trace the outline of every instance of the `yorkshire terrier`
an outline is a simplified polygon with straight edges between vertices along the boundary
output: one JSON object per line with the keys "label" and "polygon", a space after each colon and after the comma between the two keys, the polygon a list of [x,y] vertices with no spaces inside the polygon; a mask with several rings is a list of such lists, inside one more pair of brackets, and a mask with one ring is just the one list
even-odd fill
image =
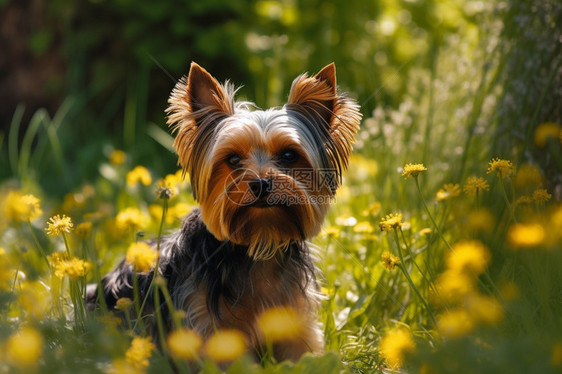
{"label": "yorkshire terrier", "polygon": [[[192,63],[188,76],[179,80],[169,97],[168,124],[178,133],[174,143],[183,172],[189,175],[193,194],[200,206],[188,215],[179,231],[162,239],[158,272],[165,280],[175,308],[185,312],[185,325],[206,337],[221,328],[234,328],[243,332],[249,345],[257,356],[266,351],[264,339],[257,325],[257,319],[264,310],[275,307],[292,307],[301,315],[304,321],[304,330],[297,341],[274,344],[273,353],[277,360],[297,360],[306,352],[319,353],[323,352],[323,335],[317,320],[321,297],[316,278],[311,246],[307,241],[319,233],[325,215],[346,170],[361,116],[357,102],[337,91],[335,64],[329,64],[313,77],[303,73],[293,81],[287,104],[280,108],[258,110],[252,103],[234,101],[236,90],[228,81],[222,85],[197,63]],[[87,294],[89,307],[99,304],[98,297],[103,297],[108,308],[113,309],[118,298],[133,296],[132,267],[124,261],[101,280],[101,293],[93,286]],[[137,274],[141,299],[145,296],[153,276],[152,272]],[[166,304],[157,306],[167,318],[167,329],[171,329],[171,319]],[[152,304],[143,317],[150,319],[156,307]]]}

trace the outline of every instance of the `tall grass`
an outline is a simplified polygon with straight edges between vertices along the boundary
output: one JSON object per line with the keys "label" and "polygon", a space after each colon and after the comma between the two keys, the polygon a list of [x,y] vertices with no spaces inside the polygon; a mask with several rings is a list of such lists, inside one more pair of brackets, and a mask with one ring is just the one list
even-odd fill
{"label": "tall grass", "polygon": [[[430,68],[414,67],[405,78],[410,84],[399,108],[380,106],[365,115],[350,166],[322,231],[314,241],[319,249],[320,284],[326,297],[319,317],[324,327],[327,354],[303,357],[298,363],[277,363],[269,359],[256,366],[247,356],[237,357],[228,373],[341,373],[407,372],[468,373],[551,373],[562,371],[562,206],[556,189],[562,164],[559,117],[549,95],[559,81],[560,55],[556,55],[538,75],[519,76],[513,70],[524,56],[533,56],[536,45],[525,44],[526,52],[521,51],[513,13],[501,25],[491,15],[502,8],[490,8],[479,32],[451,36],[432,50]],[[81,303],[86,282],[95,282],[125,256],[131,245],[143,238],[160,239],[165,232],[179,227],[182,218],[194,205],[189,185],[172,170],[158,176],[153,165],[136,170],[138,155],[113,149],[96,159],[99,173],[89,177],[82,187],[68,191],[62,202],[47,195],[36,181],[49,154],[63,179],[68,166],[60,129],[69,125],[67,114],[73,102],[67,101],[53,118],[40,110],[31,119],[20,143],[22,108],[16,109],[8,138],[9,165],[15,178],[2,187],[0,274],[0,369],[9,372],[187,372],[198,370],[214,374],[226,366],[198,349],[207,344],[178,327],[176,333],[184,344],[178,348],[172,338],[158,351],[145,339],[141,322],[130,321],[130,310],[123,306],[127,328],[118,328],[109,310],[97,315],[87,313]],[[143,105],[146,93],[135,89],[147,85],[142,71],[137,82],[132,82],[126,108],[123,145],[133,146],[139,139],[139,105]],[[47,218],[62,213],[72,218],[74,230],[57,237],[46,236]],[[512,89],[514,80],[540,94],[520,111],[506,110],[506,101],[527,102]],[[161,146],[170,147],[170,137],[152,125],[147,131]],[[154,191],[161,186],[180,192],[170,199],[160,200]],[[155,276],[153,286],[165,292],[153,293],[168,302],[164,281]],[[423,163],[425,170],[408,179],[410,163]],[[130,308],[143,308],[144,300],[136,297]],[[75,264],[60,265],[73,259],[88,263],[82,268]],[[23,197],[30,192],[41,199],[37,204]],[[383,255],[394,259],[394,266],[383,262]],[[505,123],[515,124],[506,134]]]}

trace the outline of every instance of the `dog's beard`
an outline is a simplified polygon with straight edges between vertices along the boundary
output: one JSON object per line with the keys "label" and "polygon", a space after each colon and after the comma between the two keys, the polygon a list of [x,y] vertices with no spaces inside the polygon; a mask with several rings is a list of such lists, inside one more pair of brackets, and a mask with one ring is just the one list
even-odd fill
{"label": "dog's beard", "polygon": [[273,189],[265,196],[257,199],[248,189],[248,181],[243,173],[237,178],[223,180],[223,184],[215,182],[209,194],[201,204],[203,215],[203,220],[211,232],[220,240],[228,240],[234,243],[248,246],[247,254],[254,260],[266,260],[275,256],[279,251],[284,251],[294,241],[301,241],[314,236],[319,232],[324,217],[328,209],[331,196],[329,189],[317,191],[297,181],[286,174],[278,173],[272,179]]}

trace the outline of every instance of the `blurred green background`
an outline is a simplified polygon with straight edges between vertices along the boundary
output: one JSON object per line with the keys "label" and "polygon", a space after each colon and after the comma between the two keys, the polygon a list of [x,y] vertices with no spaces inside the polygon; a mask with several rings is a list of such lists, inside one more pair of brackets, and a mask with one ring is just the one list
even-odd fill
{"label": "blurred green background", "polygon": [[[138,164],[148,162],[156,170],[168,173],[177,160],[170,150],[164,113],[168,96],[176,80],[187,73],[190,61],[197,61],[221,81],[228,79],[241,88],[238,96],[252,101],[262,108],[284,104],[292,79],[306,70],[313,73],[332,61],[337,64],[339,87],[359,100],[365,118],[371,117],[375,108],[399,108],[409,90],[417,89],[419,98],[434,98],[433,89],[440,84],[435,79],[452,80],[443,74],[453,75],[457,85],[449,94],[457,98],[483,93],[481,103],[472,102],[468,122],[481,120],[479,108],[488,94],[494,93],[496,116],[485,124],[487,133],[499,131],[501,136],[493,136],[491,148],[506,153],[513,147],[512,140],[523,141],[537,102],[544,90],[544,81],[548,79],[547,93],[535,121],[560,119],[561,85],[560,73],[551,76],[560,60],[560,4],[556,1],[527,1],[359,0],[331,1],[309,0],[210,0],[206,1],[92,0],[0,0],[0,102],[1,178],[21,177],[22,170],[36,169],[36,178],[50,192],[55,194],[79,185],[97,172],[100,156],[110,148],[125,149]],[[21,152],[26,145],[35,152],[28,161],[34,168],[21,166]],[[478,75],[461,76],[462,64],[478,65]],[[53,118],[57,120],[56,137],[44,129]],[[438,62],[442,55],[448,55],[452,63],[444,69]],[[528,113],[527,123],[514,124],[512,118]],[[466,114],[458,113],[454,121],[465,121]],[[44,122],[28,132],[37,113],[36,122]],[[512,82],[514,77],[528,81]]]}

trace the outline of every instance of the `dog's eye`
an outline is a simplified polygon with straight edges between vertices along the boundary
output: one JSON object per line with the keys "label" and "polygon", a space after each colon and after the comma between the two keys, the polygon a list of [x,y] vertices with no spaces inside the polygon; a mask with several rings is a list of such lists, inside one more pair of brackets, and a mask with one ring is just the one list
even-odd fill
{"label": "dog's eye", "polygon": [[241,157],[235,154],[228,157],[227,162],[230,166],[235,167],[239,165],[241,161]]}
{"label": "dog's eye", "polygon": [[295,151],[291,150],[285,150],[280,154],[279,161],[283,163],[288,164],[296,162],[298,158],[298,154]]}

